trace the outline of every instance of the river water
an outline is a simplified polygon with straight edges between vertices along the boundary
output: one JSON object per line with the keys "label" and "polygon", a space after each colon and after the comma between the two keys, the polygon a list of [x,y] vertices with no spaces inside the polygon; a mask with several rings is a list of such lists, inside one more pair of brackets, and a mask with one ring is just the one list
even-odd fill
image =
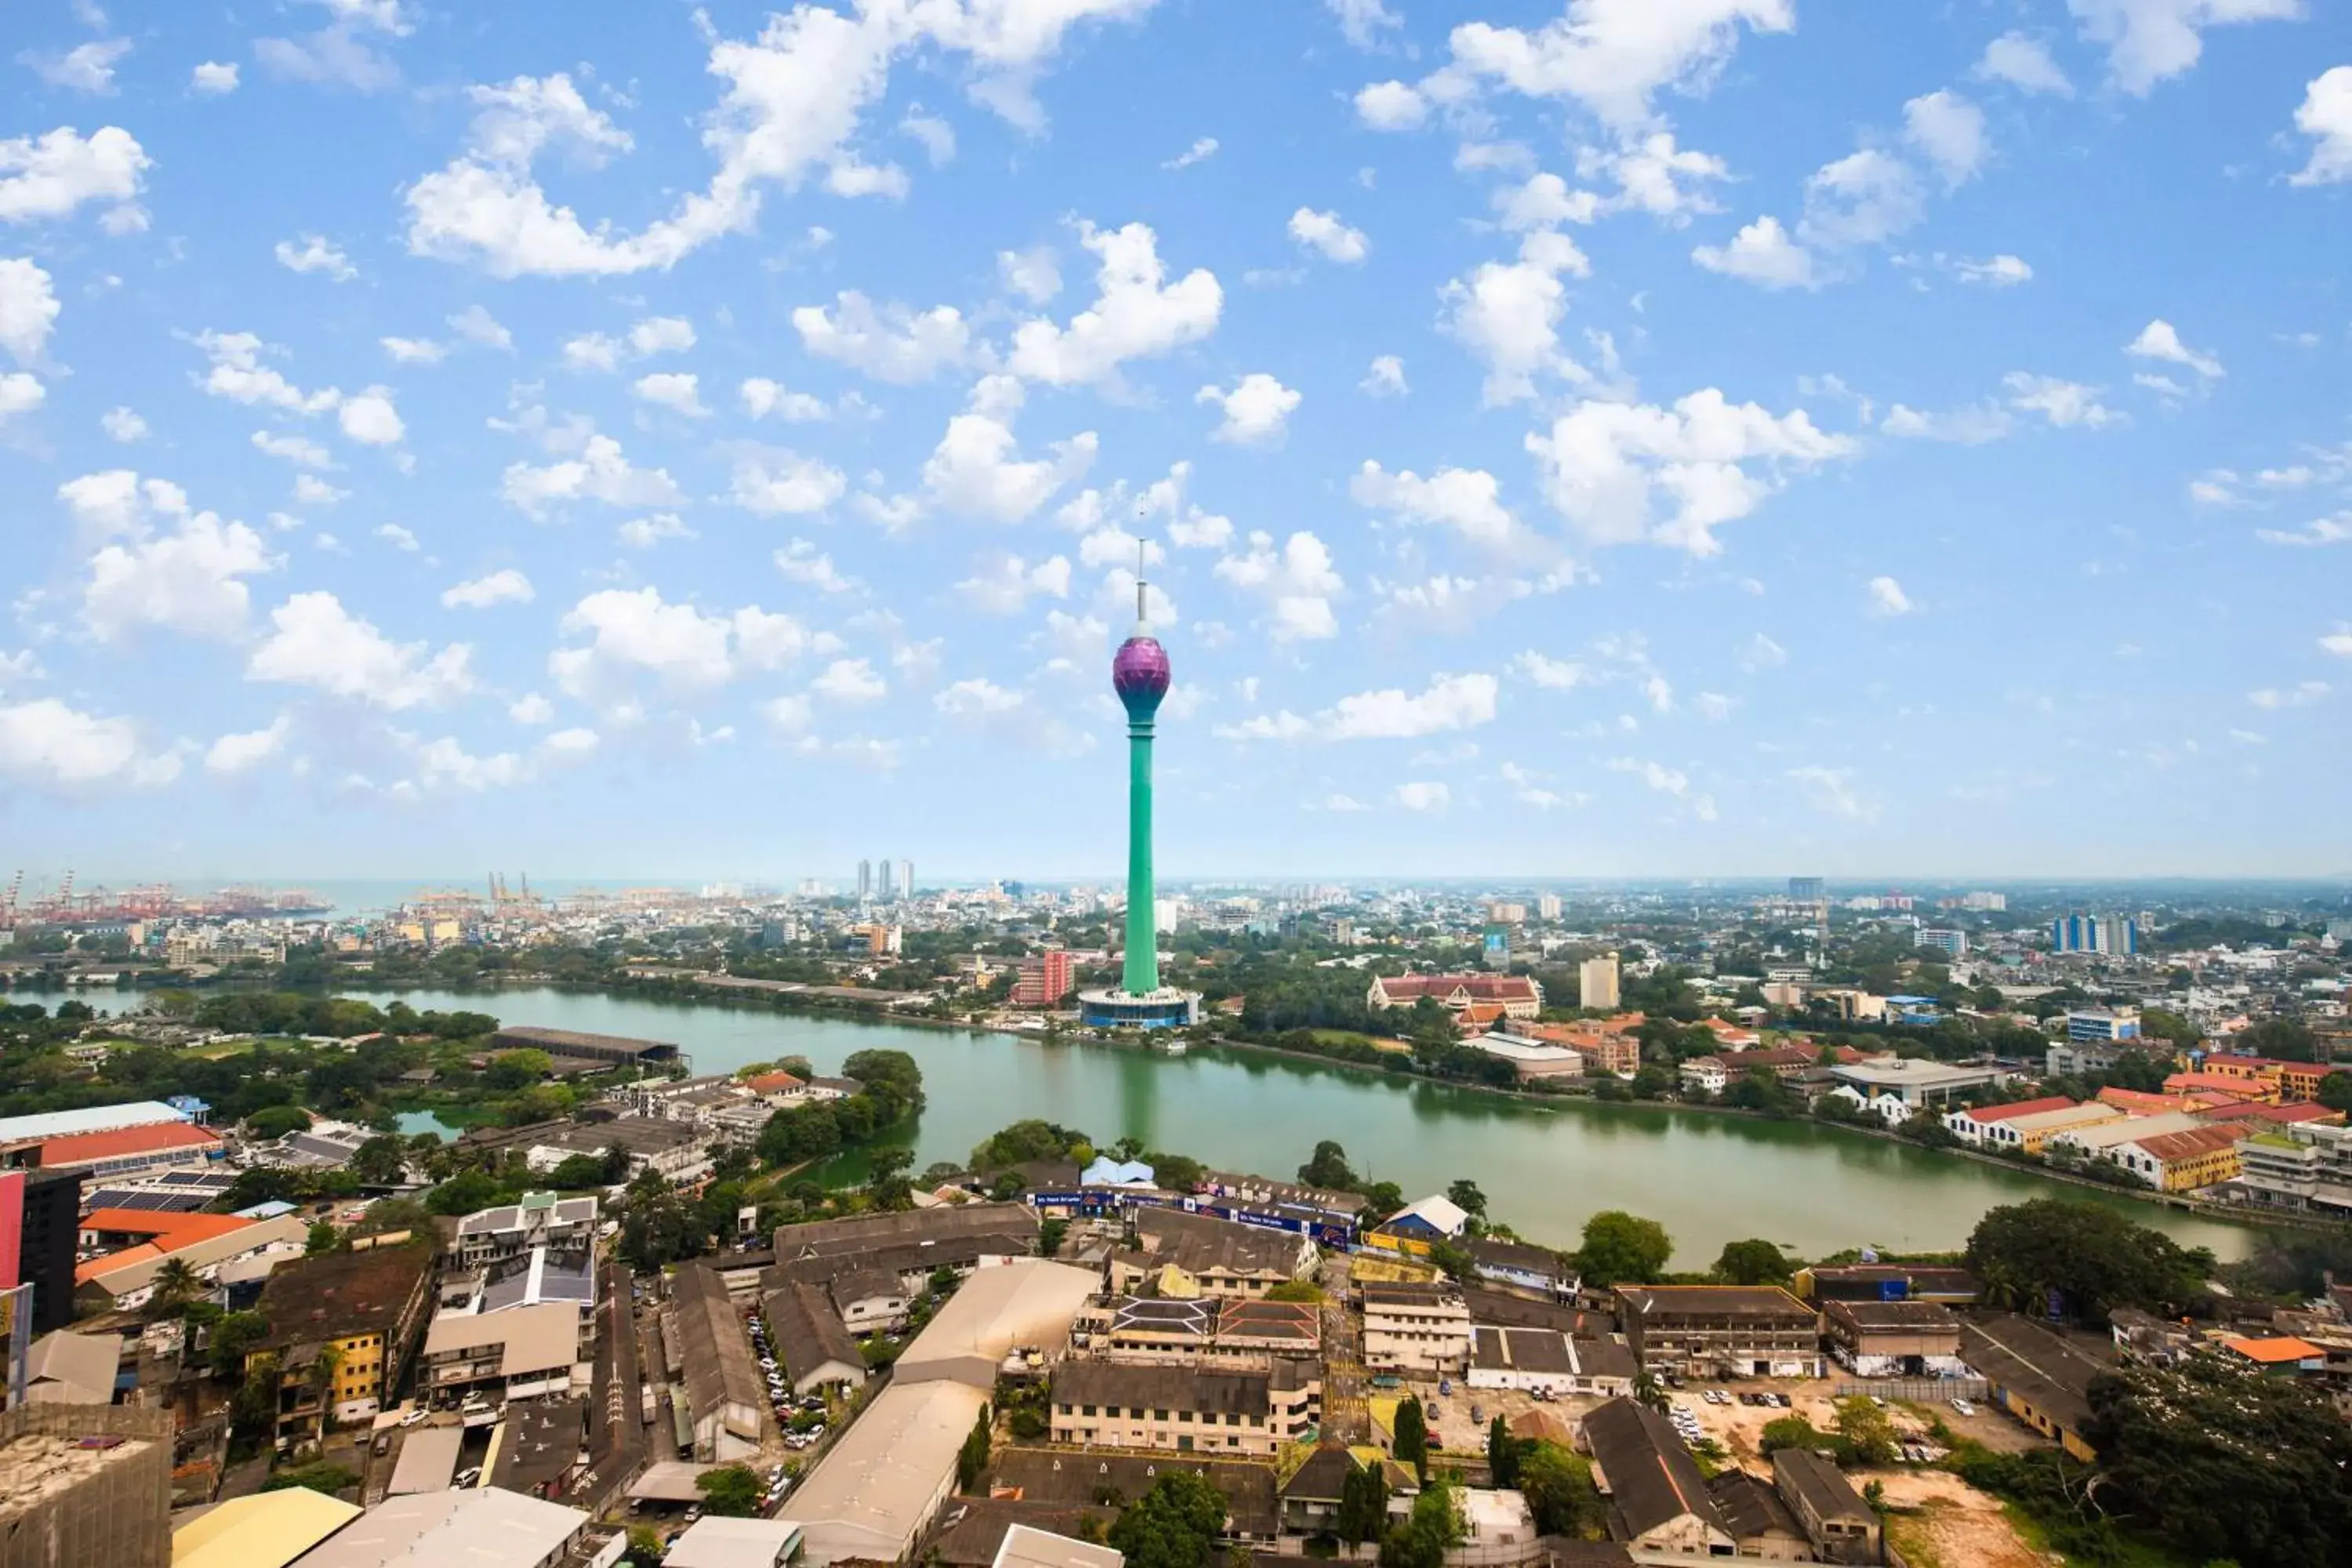
{"label": "river water", "polygon": [[1178,1059],[1131,1049],[1044,1043],[1001,1034],[917,1028],[728,1006],[670,1003],[543,989],[396,993],[416,1009],[488,1011],[505,1022],[673,1041],[688,1053],[698,1074],[800,1054],[827,1075],[860,1048],[903,1048],[921,1065],[928,1106],[910,1132],[918,1172],[936,1162],[960,1163],[992,1131],[1031,1116],[1081,1130],[1104,1145],[1128,1135],[1218,1168],[1290,1177],[1321,1138],[1338,1139],[1366,1179],[1394,1180],[1412,1198],[1468,1176],[1486,1193],[1492,1215],[1541,1244],[1572,1247],[1589,1214],[1618,1207],[1661,1222],[1675,1240],[1677,1268],[1706,1268],[1726,1241],[1759,1237],[1808,1258],[1864,1245],[1903,1250],[1958,1249],[1987,1207],[2056,1194],[2111,1204],[2189,1245],[2205,1245],[2225,1258],[2243,1255],[2247,1231],[1943,1153],[1815,1125],[1581,1100],[1552,1106],[1255,1052],[1198,1049]]}

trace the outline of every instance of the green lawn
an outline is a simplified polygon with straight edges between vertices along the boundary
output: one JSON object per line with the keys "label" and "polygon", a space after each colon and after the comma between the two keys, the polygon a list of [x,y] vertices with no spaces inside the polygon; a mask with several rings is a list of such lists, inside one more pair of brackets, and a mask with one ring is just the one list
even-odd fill
{"label": "green lawn", "polygon": [[1388,1037],[1375,1037],[1359,1032],[1329,1028],[1320,1028],[1309,1031],[1319,1043],[1366,1046],[1380,1050],[1396,1052],[1409,1052],[1411,1048],[1405,1042]]}
{"label": "green lawn", "polygon": [[189,1047],[186,1054],[201,1059],[216,1060],[252,1050],[257,1042],[248,1037],[210,1043],[203,1046]]}

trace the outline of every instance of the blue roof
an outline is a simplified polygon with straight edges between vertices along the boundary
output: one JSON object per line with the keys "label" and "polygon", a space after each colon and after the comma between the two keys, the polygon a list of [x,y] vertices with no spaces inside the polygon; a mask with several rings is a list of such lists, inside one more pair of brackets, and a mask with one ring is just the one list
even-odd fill
{"label": "blue roof", "polygon": [[281,1200],[270,1200],[236,1212],[234,1216],[258,1221],[280,1217],[296,1212],[297,1205]]}
{"label": "blue roof", "polygon": [[1151,1186],[1157,1178],[1153,1167],[1139,1162],[1119,1162],[1108,1156],[1099,1156],[1081,1173],[1081,1184],[1087,1186]]}

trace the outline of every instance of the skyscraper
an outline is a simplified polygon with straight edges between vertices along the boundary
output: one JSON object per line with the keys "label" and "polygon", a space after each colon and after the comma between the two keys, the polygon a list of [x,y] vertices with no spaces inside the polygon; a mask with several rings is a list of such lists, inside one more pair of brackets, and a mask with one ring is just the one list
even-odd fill
{"label": "skyscraper", "polygon": [[900,884],[899,892],[902,899],[911,900],[915,894],[915,870],[911,859],[902,859],[900,863]]}
{"label": "skyscraper", "polygon": [[1817,902],[1824,897],[1823,879],[1816,877],[1792,877],[1788,879],[1788,896],[1790,900],[1801,902]]}
{"label": "skyscraper", "polygon": [[1113,662],[1113,686],[1128,714],[1130,752],[1129,856],[1124,964],[1120,987],[1080,994],[1081,1016],[1087,1024],[1156,1028],[1185,1026],[1196,1021],[1199,994],[1161,986],[1157,958],[1157,902],[1152,851],[1152,763],[1156,712],[1171,685],[1171,667],[1166,652],[1149,629],[1139,558],[1137,588],[1137,622],[1132,635],[1118,650]]}
{"label": "skyscraper", "polygon": [[1621,1005],[1620,963],[1618,953],[1612,952],[1582,961],[1580,966],[1580,1005],[1587,1008],[1615,1009]]}
{"label": "skyscraper", "polygon": [[870,861],[863,859],[858,863],[857,879],[857,900],[861,904],[869,900],[872,893],[872,868]]}
{"label": "skyscraper", "polygon": [[893,861],[886,855],[879,861],[878,887],[877,891],[880,901],[887,902],[892,901],[896,896]]}

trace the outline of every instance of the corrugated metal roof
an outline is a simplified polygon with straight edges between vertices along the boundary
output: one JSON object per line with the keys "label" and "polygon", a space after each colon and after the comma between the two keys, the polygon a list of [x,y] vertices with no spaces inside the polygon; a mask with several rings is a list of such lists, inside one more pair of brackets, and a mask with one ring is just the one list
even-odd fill
{"label": "corrugated metal roof", "polygon": [[161,1101],[150,1100],[0,1119],[0,1145],[135,1126],[189,1120],[182,1112]]}
{"label": "corrugated metal roof", "polygon": [[223,1502],[174,1531],[173,1539],[173,1568],[284,1568],[362,1513],[358,1506],[297,1486]]}

